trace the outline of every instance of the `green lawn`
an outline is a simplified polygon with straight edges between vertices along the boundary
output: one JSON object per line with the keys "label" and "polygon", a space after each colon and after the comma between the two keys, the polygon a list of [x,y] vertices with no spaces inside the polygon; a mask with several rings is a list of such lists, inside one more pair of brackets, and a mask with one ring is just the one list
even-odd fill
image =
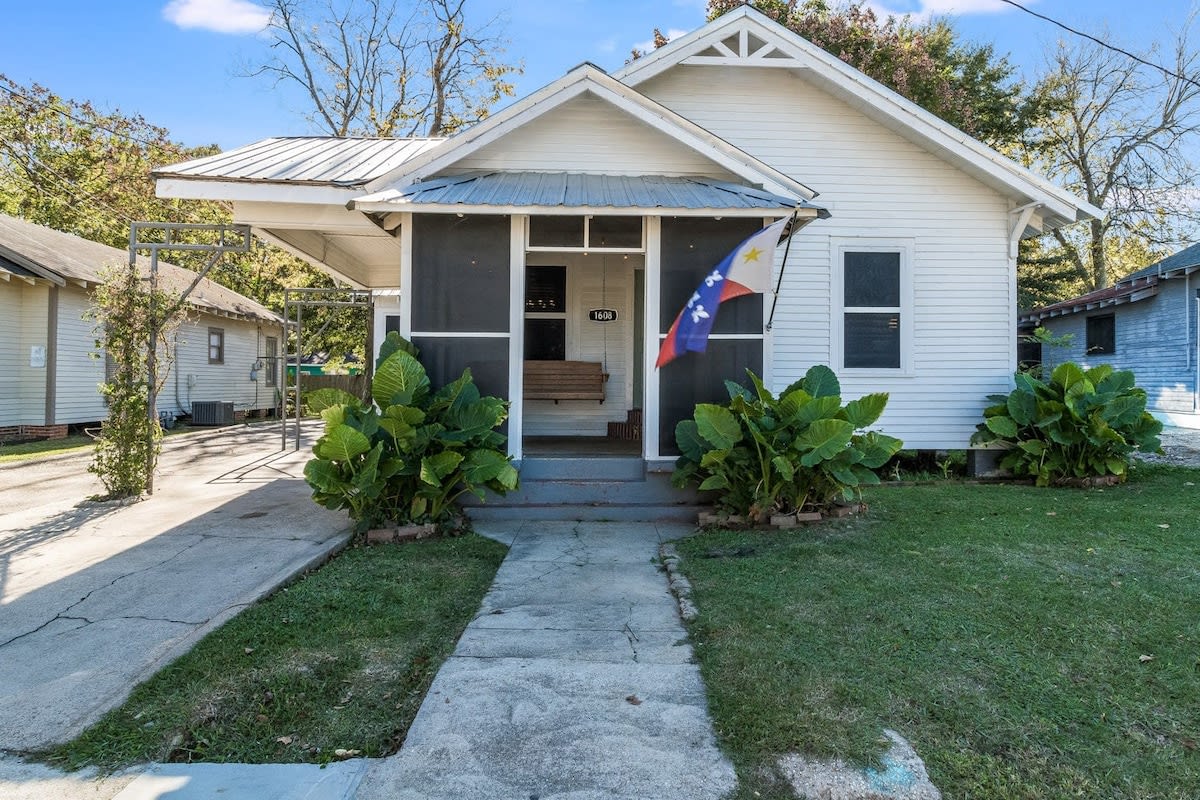
{"label": "green lawn", "polygon": [[287,762],[322,762],[334,759],[338,749],[379,757],[398,750],[432,679],[479,606],[506,551],[501,544],[473,535],[462,537],[349,549],[316,571],[254,605],[200,642],[195,649],[134,690],[129,700],[75,740],[44,755],[49,762],[72,768],[91,765],[112,769],[140,761]]}
{"label": "green lawn", "polygon": [[1128,485],[1100,490],[1055,490],[1013,485],[939,484],[872,490],[868,515],[793,532],[711,532],[678,544],[701,616],[691,627],[720,740],[738,768],[743,797],[788,797],[771,770],[777,754],[797,752],[868,762],[879,754],[879,731],[888,726],[911,741],[946,798],[1200,798],[1200,477],[1200,470],[1140,466]]}
{"label": "green lawn", "polygon": [[91,446],[94,442],[93,438],[83,435],[74,435],[58,439],[52,439],[20,443],[0,443],[0,463],[24,460],[52,455]]}

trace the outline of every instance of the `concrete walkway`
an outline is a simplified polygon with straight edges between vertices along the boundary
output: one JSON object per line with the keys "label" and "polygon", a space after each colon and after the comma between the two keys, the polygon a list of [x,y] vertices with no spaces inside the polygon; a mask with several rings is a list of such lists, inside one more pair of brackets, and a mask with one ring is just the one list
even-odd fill
{"label": "concrete walkway", "polygon": [[52,796],[77,800],[204,800],[218,796],[235,800],[416,800],[505,798],[547,800],[706,800],[724,797],[736,787],[733,767],[716,748],[700,676],[664,576],[655,565],[659,543],[688,534],[692,526],[654,523],[492,522],[475,525],[479,532],[511,546],[481,609],[436,677],[400,752],[388,759],[347,761],[323,769],[316,765],[151,765],[101,779],[85,773],[66,776],[41,766],[0,760],[0,796],[22,800]]}
{"label": "concrete walkway", "polygon": [[531,798],[542,800],[608,800],[617,798],[698,799],[723,797],[735,787],[734,769],[715,747],[702,682],[665,579],[654,563],[660,541],[686,536],[691,526],[646,523],[492,522],[476,525],[478,531],[512,547],[480,611],[435,679],[399,754],[370,765],[355,796],[360,800]]}

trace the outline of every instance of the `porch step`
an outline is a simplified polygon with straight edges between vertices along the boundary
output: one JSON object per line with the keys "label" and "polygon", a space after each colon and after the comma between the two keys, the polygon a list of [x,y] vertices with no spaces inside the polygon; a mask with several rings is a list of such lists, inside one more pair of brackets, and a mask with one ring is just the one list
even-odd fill
{"label": "porch step", "polygon": [[692,505],[619,504],[597,505],[535,505],[501,506],[490,504],[467,508],[467,515],[475,521],[496,520],[565,521],[585,520],[592,521],[637,522],[664,521],[696,523],[699,509]]}
{"label": "porch step", "polygon": [[487,515],[504,514],[487,518],[576,519],[694,519],[699,506],[706,504],[707,500],[694,490],[682,490],[671,486],[669,473],[645,473],[643,467],[643,480],[557,480],[527,479],[523,471],[520,489],[503,496],[489,494],[483,503],[468,494],[460,499],[473,515],[477,512]]}
{"label": "porch step", "polygon": [[523,459],[520,466],[521,481],[554,480],[587,481],[644,481],[646,475],[644,459],[636,457],[536,456]]}

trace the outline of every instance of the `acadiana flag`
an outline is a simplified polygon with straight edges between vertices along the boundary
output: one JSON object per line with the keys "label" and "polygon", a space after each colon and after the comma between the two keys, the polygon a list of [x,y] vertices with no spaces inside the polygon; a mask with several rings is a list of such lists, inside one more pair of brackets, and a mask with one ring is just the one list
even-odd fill
{"label": "acadiana flag", "polygon": [[686,352],[704,352],[721,302],[744,295],[769,291],[776,246],[791,217],[786,217],[766,227],[747,238],[730,253],[706,276],[675,320],[661,346],[655,368],[659,368]]}

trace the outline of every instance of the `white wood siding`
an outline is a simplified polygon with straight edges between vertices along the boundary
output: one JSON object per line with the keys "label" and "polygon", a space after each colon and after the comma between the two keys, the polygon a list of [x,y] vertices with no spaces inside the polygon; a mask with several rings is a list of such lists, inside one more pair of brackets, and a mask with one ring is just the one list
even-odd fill
{"label": "white wood siding", "polygon": [[[265,353],[265,336],[279,336],[278,327],[261,328],[258,324],[201,314],[195,315],[179,329],[176,335],[176,360],[159,397],[158,410],[180,414],[190,413],[192,403],[198,401],[218,401],[233,402],[237,411],[274,408],[276,387],[267,386],[264,372],[259,371],[257,381],[251,380],[251,371],[258,358]],[[225,350],[222,364],[208,364],[208,332],[210,327],[223,329]]]}
{"label": "white wood siding", "polygon": [[46,346],[48,289],[45,285],[32,286],[17,279],[10,282],[0,282],[0,386],[0,427],[25,424],[40,425],[45,423],[45,402],[46,368],[30,368],[30,347],[35,346]]}
{"label": "white wood siding", "polygon": [[[532,436],[606,436],[608,421],[626,421],[626,410],[632,407],[633,317],[633,267],[641,262],[641,255],[551,254],[538,252],[527,255],[529,265],[567,265],[567,360],[603,362],[609,375],[605,401],[569,401],[531,400],[524,403],[524,434]],[[617,309],[618,321],[603,324],[589,321],[588,311],[595,308]]]}
{"label": "white wood siding", "polygon": [[830,240],[903,239],[913,241],[913,347],[910,371],[840,376],[846,399],[875,391],[888,391],[892,397],[879,427],[914,448],[965,448],[989,393],[1006,391],[1010,386],[1016,321],[1007,248],[1009,216],[1006,198],[785,70],[680,66],[640,86],[638,90],[821,193],[815,201],[831,209],[832,219],[813,222],[794,239],[768,351],[773,354],[772,384],[777,391],[798,377],[813,363],[832,364],[830,287],[837,254]]}
{"label": "white wood siding", "polygon": [[723,179],[736,180],[730,173],[672,138],[642,123],[606,102],[585,93],[523,126],[513,133],[456,163],[447,172],[467,170],[556,171],[606,174],[706,175]]}
{"label": "white wood siding", "polygon": [[84,320],[83,316],[90,306],[90,295],[81,288],[66,287],[59,290],[58,297],[57,346],[55,396],[55,424],[73,424],[98,421],[107,417],[107,407],[98,389],[105,379],[105,358],[92,356],[97,352],[93,322]]}

